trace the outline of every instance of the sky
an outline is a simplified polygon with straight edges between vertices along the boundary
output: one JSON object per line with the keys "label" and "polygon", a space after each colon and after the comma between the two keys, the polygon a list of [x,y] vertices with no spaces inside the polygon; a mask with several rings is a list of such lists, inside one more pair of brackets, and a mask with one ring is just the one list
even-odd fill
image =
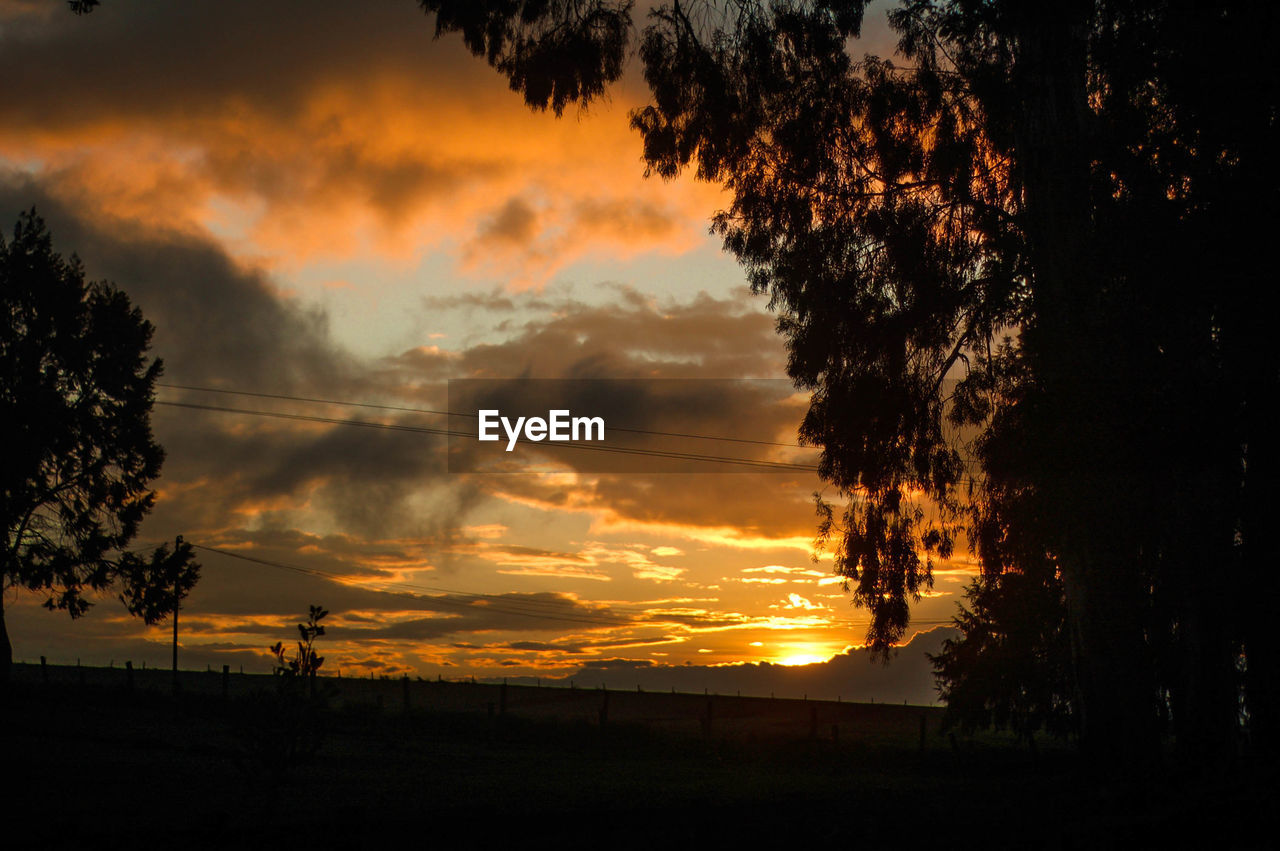
{"label": "sky", "polygon": [[[742,271],[707,228],[727,199],[720,188],[693,180],[648,178],[627,114],[647,99],[634,66],[604,102],[560,117],[530,111],[501,77],[435,28],[414,2],[110,2],[81,18],[53,0],[0,0],[0,223],[6,231],[33,204],[52,230],[57,251],[79,255],[90,277],[121,286],[155,326],[154,353],[165,362],[159,401],[440,428],[439,415],[273,398],[283,396],[439,410],[448,407],[447,381],[466,378],[785,379],[786,351],[764,297],[750,294]],[[203,574],[180,614],[182,665],[270,670],[269,645],[292,638],[310,603],[326,606],[325,669],[351,675],[583,678],[679,687],[819,692],[878,699],[932,699],[922,648],[936,649],[975,564],[963,552],[939,567],[892,671],[858,657],[867,622],[815,546],[817,475],[807,470],[693,473],[597,472],[562,456],[516,475],[451,474],[439,435],[160,405],[152,423],[168,457],[138,547],[183,537],[197,545]],[[167,665],[170,626],[145,627],[108,594],[79,621],[40,609],[41,598],[10,588],[3,601],[16,660]],[[764,411],[709,404],[682,412],[678,431],[794,444],[805,398]],[[813,450],[714,443],[719,453],[814,463]],[[860,52],[889,51],[882,12],[871,11]],[[782,667],[810,664],[803,677]]]}

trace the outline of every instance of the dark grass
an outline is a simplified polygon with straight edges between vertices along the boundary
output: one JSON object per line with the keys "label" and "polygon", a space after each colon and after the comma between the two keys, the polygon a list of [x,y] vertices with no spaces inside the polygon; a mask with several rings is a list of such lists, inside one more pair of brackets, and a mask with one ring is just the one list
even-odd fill
{"label": "dark grass", "polygon": [[18,682],[6,706],[6,773],[18,783],[5,797],[7,847],[228,847],[389,848],[402,842],[412,847],[710,847],[934,848],[1274,847],[1249,829],[1266,824],[1276,785],[1261,768],[1193,782],[1175,772],[1135,781],[1089,779],[1069,749],[1041,747],[1035,755],[1001,737],[950,740],[931,735],[924,751],[904,737],[873,733],[839,740],[789,736],[707,737],[630,722],[594,724],[581,719],[531,718],[350,704],[309,715],[303,731],[323,733],[318,751],[283,761],[261,740],[289,738],[301,700],[283,700],[271,689],[226,700],[206,694],[179,695],[113,686]]}

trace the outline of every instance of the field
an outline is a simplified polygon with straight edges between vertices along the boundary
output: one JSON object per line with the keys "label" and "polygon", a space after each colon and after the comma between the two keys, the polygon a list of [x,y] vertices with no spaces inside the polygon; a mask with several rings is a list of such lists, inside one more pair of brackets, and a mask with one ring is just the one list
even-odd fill
{"label": "field", "polygon": [[1068,750],[1041,747],[1035,755],[1002,738],[956,739],[940,733],[938,710],[915,707],[488,685],[409,682],[390,680],[318,680],[317,688],[328,708],[317,712],[303,694],[282,695],[271,678],[186,672],[175,698],[166,672],[126,670],[18,666],[7,721],[6,766],[19,783],[7,796],[8,847],[233,847],[384,848],[401,837],[418,847],[677,847],[734,842],[750,847],[802,843],[833,847],[1176,847],[1208,828],[1219,833],[1218,847],[1247,846],[1245,828],[1260,820],[1275,788],[1255,774],[1193,785],[1153,778],[1144,783],[1088,784]]}

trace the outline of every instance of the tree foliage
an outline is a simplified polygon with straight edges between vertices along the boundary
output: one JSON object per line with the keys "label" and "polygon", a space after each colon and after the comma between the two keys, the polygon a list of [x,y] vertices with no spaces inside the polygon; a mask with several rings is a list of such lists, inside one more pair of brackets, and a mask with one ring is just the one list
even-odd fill
{"label": "tree foliage", "polygon": [[[199,566],[192,561],[190,548],[160,549],[147,558],[125,551],[156,498],[148,484],[159,474],[164,455],[151,433],[150,416],[161,361],[147,358],[153,328],[123,292],[107,282],[87,283],[78,258],[65,259],[55,251],[45,223],[32,211],[22,214],[9,240],[0,239],[0,428],[4,430],[0,458],[0,515],[4,529],[0,565],[4,586],[25,588],[45,595],[44,606],[79,616],[91,606],[87,594],[118,585],[127,608],[150,623],[158,622],[196,581]],[[5,671],[12,655],[0,620]]]}
{"label": "tree foliage", "polygon": [[[652,103],[632,113],[650,171],[669,178],[687,169],[728,189],[731,200],[712,225],[778,314],[793,379],[814,394],[800,434],[822,449],[821,474],[850,505],[840,518],[820,500],[823,533],[836,539],[836,567],[872,616],[869,639],[882,650],[903,636],[912,603],[931,581],[931,558],[947,555],[962,531],[982,559],[984,575],[973,598],[977,613],[996,618],[1012,589],[1037,576],[1045,593],[1060,579],[1073,662],[1071,686],[1085,741],[1096,753],[1136,765],[1154,756],[1166,692],[1174,693],[1176,739],[1190,751],[1234,751],[1236,658],[1247,656],[1255,739],[1275,742],[1277,649],[1257,605],[1234,606],[1228,589],[1263,582],[1271,563],[1265,527],[1276,500],[1277,459],[1271,428],[1260,412],[1280,382],[1268,338],[1274,300],[1251,272],[1267,241],[1265,209],[1276,202],[1277,76],[1267,57],[1279,33],[1274,5],[1237,2],[1198,5],[1147,0],[1040,4],[962,0],[903,0],[889,15],[899,39],[896,59],[853,56],[866,3],[859,0],[783,0],[768,4],[685,0],[656,7],[638,42]],[[488,3],[485,12],[515,27],[569,25],[571,5]],[[625,51],[615,38],[598,37],[579,56],[586,73],[598,75]],[[465,28],[449,3],[425,3],[441,32]],[[530,77],[490,58],[526,94]],[[942,510],[938,518],[923,509],[922,495]]]}
{"label": "tree foliage", "polygon": [[947,706],[943,726],[967,733],[983,729],[1009,730],[1029,743],[1041,731],[1062,739],[1076,730],[1072,709],[1071,660],[1061,582],[1010,571],[994,577],[976,579],[967,590],[968,607],[962,607],[955,621],[961,636],[945,640],[941,652],[930,656],[938,682],[938,693]]}
{"label": "tree foliage", "polygon": [[131,551],[122,555],[119,562],[119,572],[125,579],[119,598],[129,612],[149,625],[162,622],[190,592],[198,581],[200,565],[194,561],[192,545],[179,540],[172,551],[165,545],[158,546],[147,558]]}
{"label": "tree foliage", "polygon": [[509,79],[512,89],[521,93],[529,106],[539,110],[550,107],[558,117],[571,102],[586,105],[604,94],[606,86],[621,77],[634,0],[420,0],[423,10],[436,16],[436,33],[458,31],[472,55],[480,56]]}

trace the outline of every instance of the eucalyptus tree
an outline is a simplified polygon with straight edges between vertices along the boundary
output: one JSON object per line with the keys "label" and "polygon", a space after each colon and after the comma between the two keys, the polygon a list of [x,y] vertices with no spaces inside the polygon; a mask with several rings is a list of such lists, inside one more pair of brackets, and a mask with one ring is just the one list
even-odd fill
{"label": "eucalyptus tree", "polygon": [[[1269,298],[1251,272],[1265,243],[1266,205],[1276,202],[1276,76],[1266,59],[1277,32],[1275,10],[1254,3],[1072,2],[1053,3],[904,0],[888,14],[900,41],[894,58],[855,57],[866,1],[686,2],[653,8],[637,43],[652,102],[632,113],[649,172],[669,178],[687,170],[727,188],[731,200],[712,225],[778,314],[793,379],[814,394],[800,434],[822,449],[821,474],[849,503],[840,517],[820,499],[821,532],[837,539],[836,568],[871,615],[870,642],[882,650],[903,636],[911,604],[930,583],[932,558],[948,556],[962,532],[982,555],[988,580],[1020,567],[980,542],[1014,534],[1064,591],[1077,711],[1086,745],[1105,758],[1141,765],[1155,757],[1165,710],[1173,702],[1179,742],[1191,750],[1227,753],[1236,734],[1236,666],[1246,657],[1255,735],[1274,742],[1275,644],[1256,605],[1229,593],[1234,584],[1263,582],[1271,563],[1262,519],[1275,504],[1275,450],[1260,405],[1278,389],[1276,358],[1269,354]],[[421,0],[440,33],[457,32],[539,110],[589,104],[622,74],[634,25],[630,0]],[[942,508],[934,517],[919,496]]]}

